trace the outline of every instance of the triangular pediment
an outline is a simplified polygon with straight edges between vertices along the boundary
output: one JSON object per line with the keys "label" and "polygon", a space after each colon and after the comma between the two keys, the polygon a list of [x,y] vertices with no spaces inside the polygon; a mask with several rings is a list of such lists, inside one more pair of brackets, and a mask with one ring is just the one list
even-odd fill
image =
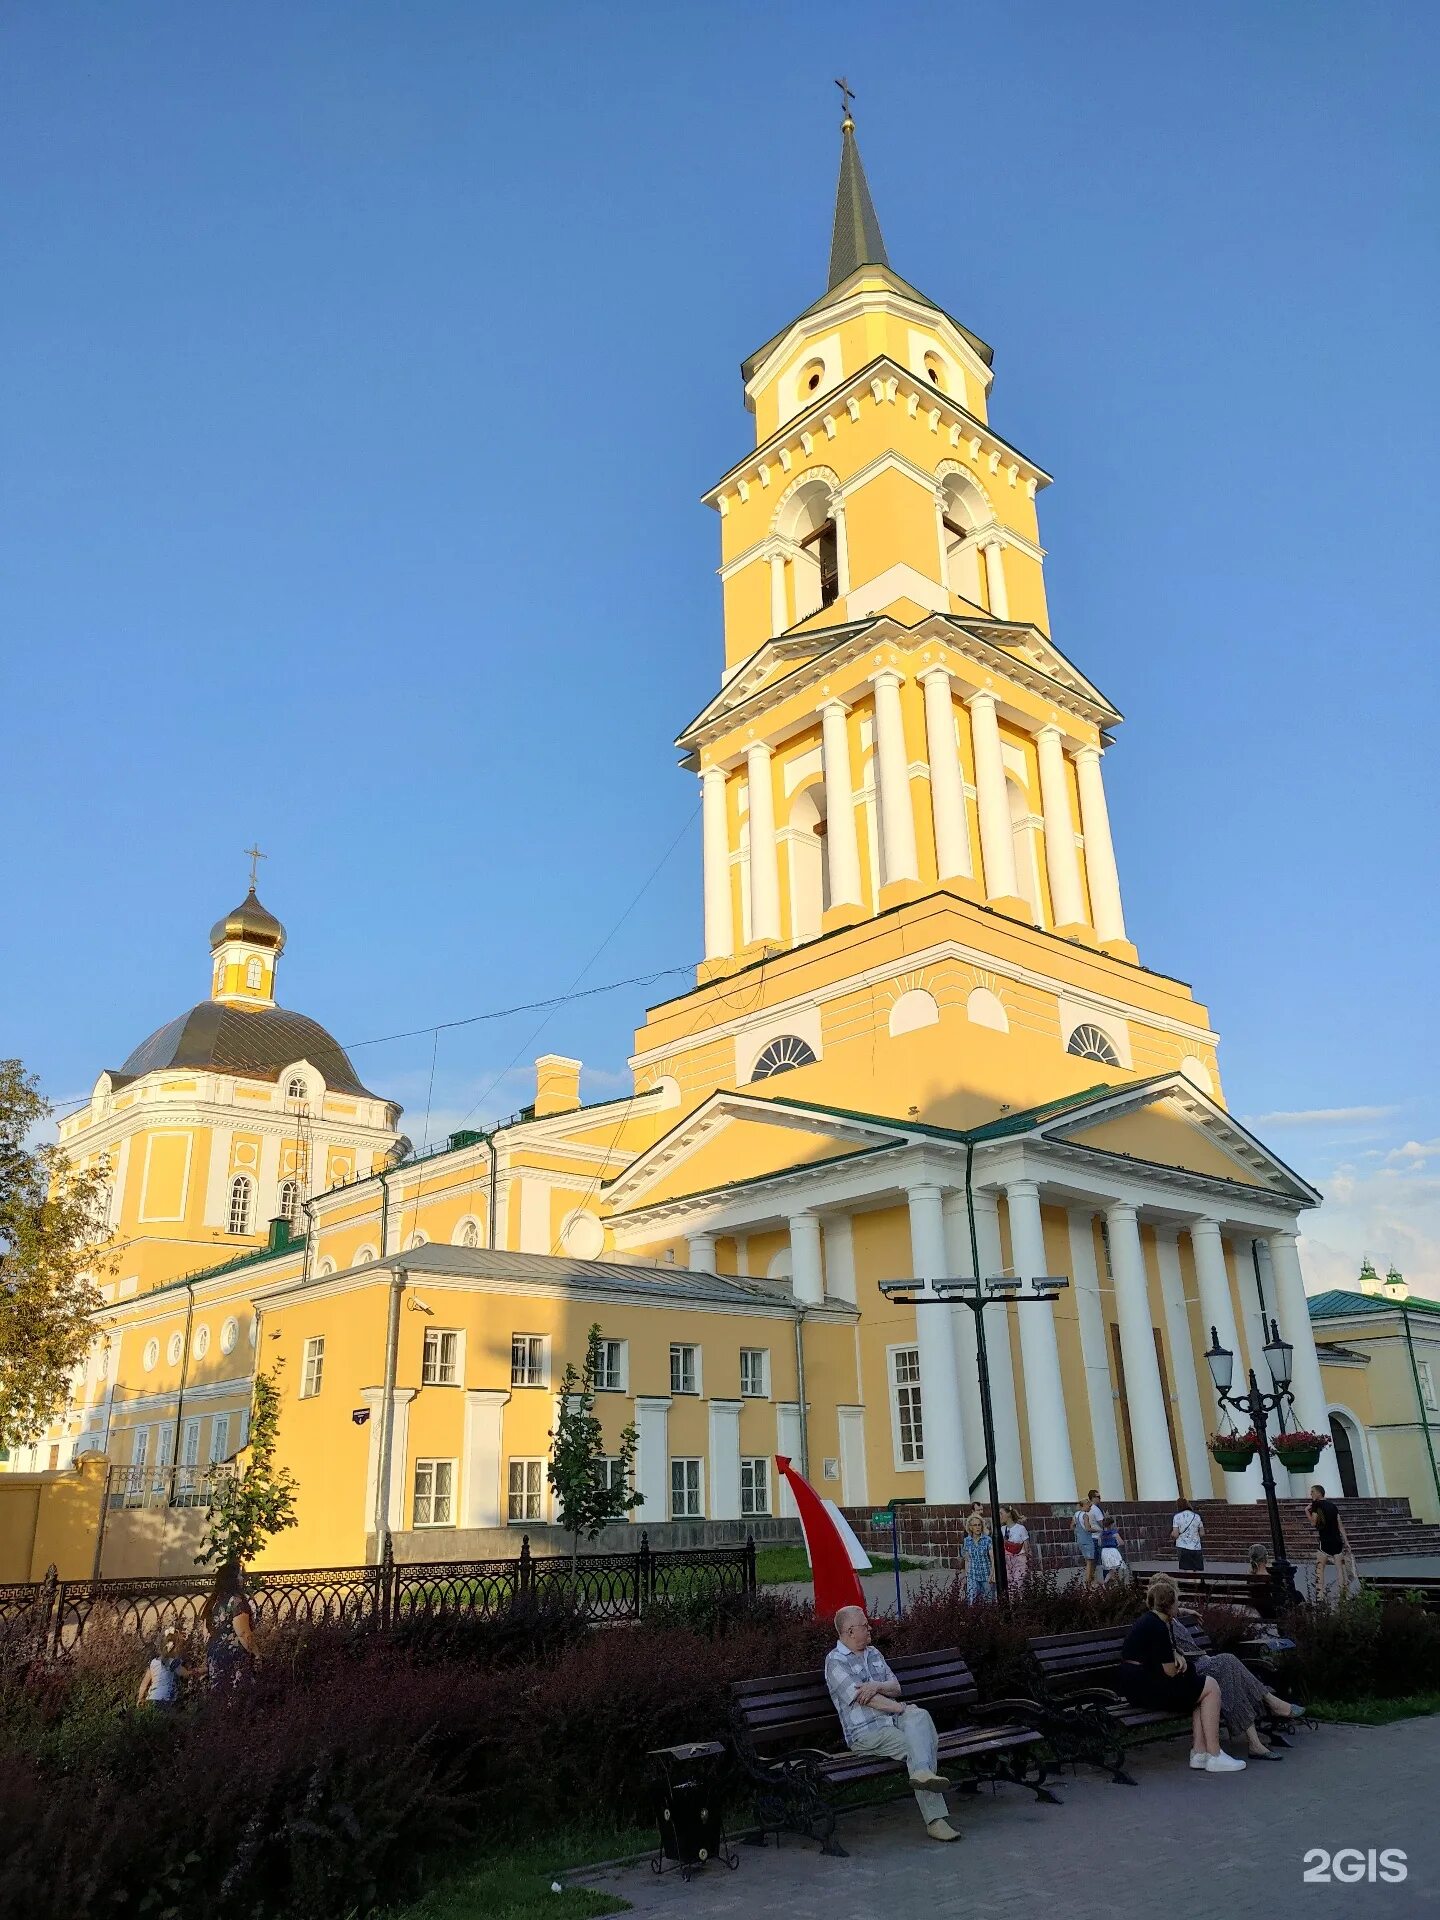
{"label": "triangular pediment", "polygon": [[1111,1090],[1050,1116],[1039,1118],[1031,1132],[1036,1139],[1247,1186],[1309,1205],[1317,1203],[1321,1196],[1229,1113],[1179,1072]]}
{"label": "triangular pediment", "polygon": [[664,1203],[903,1143],[908,1138],[905,1128],[812,1106],[807,1108],[742,1093],[718,1092],[637,1157],[604,1191],[608,1211],[617,1213]]}

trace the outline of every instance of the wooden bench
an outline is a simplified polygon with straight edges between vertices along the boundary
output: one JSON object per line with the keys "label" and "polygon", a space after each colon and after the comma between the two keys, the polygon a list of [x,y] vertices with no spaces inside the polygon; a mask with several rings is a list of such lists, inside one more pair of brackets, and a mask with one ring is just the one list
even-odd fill
{"label": "wooden bench", "polygon": [[[839,1856],[846,1852],[834,1838],[837,1789],[901,1771],[903,1763],[884,1757],[852,1752],[841,1743],[839,1723],[821,1670],[734,1682],[731,1687],[731,1735],[741,1767],[753,1783],[762,1845],[767,1833],[789,1829],[821,1840],[821,1852]],[[950,1776],[965,1773],[961,1786],[973,1789],[983,1782],[1003,1781],[1029,1788],[1039,1800],[1058,1804],[1058,1797],[1045,1785],[1048,1769],[1040,1754],[1042,1733],[1013,1719],[1016,1712],[1035,1712],[1034,1703],[1002,1701],[980,1705],[975,1680],[962,1654],[954,1648],[896,1658],[891,1664],[906,1701],[929,1710],[939,1730],[939,1767]]]}
{"label": "wooden bench", "polygon": [[1440,1612],[1440,1582],[1433,1578],[1402,1575],[1375,1575],[1361,1572],[1360,1576],[1362,1589],[1375,1592],[1386,1598],[1403,1599],[1414,1594],[1418,1605],[1428,1612]]}
{"label": "wooden bench", "polygon": [[1180,1570],[1154,1564],[1135,1568],[1136,1581],[1142,1591],[1149,1578],[1160,1572],[1175,1582],[1183,1602],[1193,1605],[1222,1605],[1268,1616],[1272,1610],[1268,1604],[1262,1609],[1257,1601],[1258,1587],[1246,1573]]}

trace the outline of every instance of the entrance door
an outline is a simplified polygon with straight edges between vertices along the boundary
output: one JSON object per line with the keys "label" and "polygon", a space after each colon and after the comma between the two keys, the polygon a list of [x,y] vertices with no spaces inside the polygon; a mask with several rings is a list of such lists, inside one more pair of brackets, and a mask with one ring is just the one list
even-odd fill
{"label": "entrance door", "polygon": [[1343,1496],[1351,1499],[1360,1497],[1356,1464],[1351,1438],[1347,1424],[1332,1413],[1329,1417],[1329,1428],[1342,1484]]}

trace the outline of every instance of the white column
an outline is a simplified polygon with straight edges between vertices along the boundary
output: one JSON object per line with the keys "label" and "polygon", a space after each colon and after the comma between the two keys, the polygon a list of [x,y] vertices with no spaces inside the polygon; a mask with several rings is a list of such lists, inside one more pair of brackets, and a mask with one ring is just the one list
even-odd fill
{"label": "white column", "polygon": [[634,1405],[637,1446],[635,1460],[635,1489],[643,1497],[632,1515],[637,1520],[654,1525],[669,1519],[669,1496],[668,1413],[671,1403],[669,1396],[635,1396]]}
{"label": "white column", "polygon": [[874,676],[875,720],[875,766],[883,849],[883,879],[886,884],[918,878],[918,864],[900,691],[903,676],[887,669]]}
{"label": "white column", "polygon": [[1043,811],[1047,869],[1055,924],[1059,926],[1083,924],[1085,917],[1073,819],[1071,813],[1066,776],[1063,737],[1057,727],[1047,725],[1038,732],[1037,745]]}
{"label": "white column", "polygon": [[[982,1405],[979,1384],[975,1315],[967,1308],[957,1305],[951,1308],[952,1336],[955,1346],[962,1428],[967,1466],[972,1479],[985,1463],[986,1453]],[[947,1277],[960,1278],[972,1275],[975,1264],[971,1246],[964,1190],[946,1190],[943,1205]],[[1003,1317],[998,1308],[991,1311],[992,1325]]]}
{"label": "white column", "polygon": [[[1001,1496],[1010,1499],[1025,1499],[1026,1490],[1020,1441],[1016,1366],[1011,1333],[1011,1307],[988,1308],[983,1320],[991,1388],[992,1414],[995,1433],[997,1479]],[[1004,1271],[996,1192],[977,1188],[972,1195],[981,1280],[1001,1276]],[[969,1274],[969,1261],[960,1268],[961,1274]]]}
{"label": "white column", "polygon": [[702,834],[704,877],[704,926],[706,959],[713,959],[731,954],[734,949],[730,856],[726,810],[726,773],[722,767],[711,765],[702,774]]}
{"label": "white column", "polygon": [[723,1520],[740,1518],[740,1416],[743,1403],[739,1400],[713,1400],[708,1401],[708,1436],[709,1458],[707,1515],[712,1519]]}
{"label": "white column", "polygon": [[831,514],[835,527],[836,539],[837,593],[842,598],[850,592],[850,573],[848,555],[848,540],[844,499],[832,495]]}
{"label": "white column", "polygon": [[968,702],[970,708],[985,889],[988,899],[1015,898],[1018,893],[1012,830],[994,695],[986,690],[973,694]]}
{"label": "white column", "polygon": [[1115,1391],[1111,1376],[1105,1317],[1094,1247],[1093,1212],[1087,1208],[1071,1208],[1067,1213],[1071,1270],[1093,1438],[1097,1485],[1118,1494],[1124,1483],[1115,1412]]}
{"label": "white column", "polygon": [[1143,1255],[1135,1207],[1118,1202],[1106,1209],[1124,1375],[1124,1391],[1129,1412],[1136,1473],[1136,1498],[1143,1500],[1173,1500],[1177,1489]]}
{"label": "white column", "polygon": [[1100,751],[1094,746],[1082,746],[1076,753],[1077,775],[1094,932],[1103,940],[1126,940],[1126,936],[1117,869],[1100,766]]}
{"label": "white column", "polygon": [[[1025,1394],[1034,1500],[1059,1502],[1073,1497],[1076,1482],[1065,1407],[1054,1306],[1024,1305],[1017,1307],[1025,1380]],[[1006,1192],[1015,1277],[1027,1281],[1048,1273],[1038,1188],[1032,1180],[1007,1183]]]}
{"label": "white column", "polygon": [[785,584],[785,558],[782,552],[772,551],[769,558],[771,595],[771,624],[772,636],[777,636],[784,632],[788,623]]}
{"label": "white column", "polygon": [[821,1305],[824,1295],[820,1221],[815,1213],[803,1209],[790,1217],[789,1224],[792,1264],[792,1287],[795,1300],[806,1305]]}
{"label": "white column", "polygon": [[[1221,1346],[1235,1354],[1234,1391],[1244,1391],[1244,1357],[1238,1332],[1219,1224],[1212,1218],[1201,1218],[1191,1223],[1190,1230],[1204,1330],[1207,1338],[1213,1328]],[[1242,1474],[1225,1474],[1226,1500],[1232,1504],[1248,1504],[1261,1497],[1262,1485],[1258,1459]],[[1214,1431],[1221,1431],[1226,1423],[1215,1402]]]}
{"label": "white column", "polygon": [[987,540],[984,546],[987,584],[989,597],[989,610],[998,620],[1009,620],[1008,598],[1003,567],[1003,545],[998,539]]}
{"label": "white column", "polygon": [[1262,1388],[1269,1389],[1269,1374],[1263,1351],[1268,1334],[1261,1308],[1260,1295],[1256,1284],[1252,1237],[1247,1234],[1235,1239],[1230,1249],[1234,1273],[1234,1295],[1239,1307],[1238,1319],[1242,1328],[1247,1364],[1256,1368]]}
{"label": "white column", "polygon": [[465,1394],[461,1497],[460,1504],[461,1526],[468,1528],[496,1528],[505,1524],[505,1509],[501,1478],[503,1458],[503,1408],[511,1397],[508,1390],[466,1389]]}
{"label": "white column", "polygon": [[711,1233],[699,1233],[689,1236],[687,1243],[687,1266],[692,1271],[710,1273],[716,1273],[716,1236]]}
{"label": "white column", "polygon": [[[923,1305],[914,1309],[920,1368],[924,1451],[925,1497],[929,1504],[959,1504],[968,1499],[968,1482],[960,1408],[958,1370],[952,1330],[952,1312],[947,1306]],[[938,1186],[920,1185],[908,1190],[913,1277],[928,1289],[928,1282],[948,1276],[942,1192]]]}
{"label": "white column", "polygon": [[823,737],[822,753],[826,804],[826,849],[832,906],[862,904],[861,877],[847,721],[849,709],[843,701],[830,700],[821,708]]}
{"label": "white column", "polygon": [[938,878],[969,877],[972,871],[968,828],[965,815],[964,788],[957,747],[951,676],[945,668],[936,667],[919,676],[924,692],[925,716]]}
{"label": "white column", "polygon": [[854,1258],[852,1221],[849,1215],[833,1214],[826,1217],[823,1230],[825,1292],[827,1297],[853,1304],[857,1300]]}
{"label": "white column", "polygon": [[1212,1464],[1207,1445],[1207,1423],[1200,1393],[1200,1373],[1206,1363],[1195,1351],[1185,1299],[1176,1226],[1160,1226],[1155,1233],[1160,1292],[1174,1373],[1178,1423],[1186,1484],[1183,1490],[1192,1498],[1210,1496],[1212,1484]]}
{"label": "white column", "polygon": [[780,937],[780,905],[770,748],[762,743],[752,743],[747,752],[749,815],[749,874],[751,893],[751,938],[756,941],[778,941]]}
{"label": "white column", "polygon": [[[1293,1230],[1282,1230],[1267,1235],[1275,1284],[1277,1324],[1282,1337],[1293,1344],[1294,1415],[1303,1427],[1322,1435],[1329,1434],[1328,1403],[1323,1384],[1297,1246],[1298,1234]],[[1324,1485],[1326,1493],[1335,1497],[1343,1493],[1333,1446],[1323,1451],[1311,1479]],[[1263,1389],[1269,1390],[1268,1368],[1260,1383]]]}

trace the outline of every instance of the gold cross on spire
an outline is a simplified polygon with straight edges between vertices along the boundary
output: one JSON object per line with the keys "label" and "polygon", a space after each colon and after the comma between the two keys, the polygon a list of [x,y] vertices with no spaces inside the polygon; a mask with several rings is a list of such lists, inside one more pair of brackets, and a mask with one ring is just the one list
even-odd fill
{"label": "gold cross on spire", "polygon": [[855,96],[846,79],[838,78],[834,83],[842,93],[843,107],[843,114],[842,127],[853,127],[853,118],[851,108]]}
{"label": "gold cross on spire", "polygon": [[268,857],[259,849],[258,844],[244,850],[250,859],[250,890],[254,892],[257,882],[257,876],[258,861]]}

